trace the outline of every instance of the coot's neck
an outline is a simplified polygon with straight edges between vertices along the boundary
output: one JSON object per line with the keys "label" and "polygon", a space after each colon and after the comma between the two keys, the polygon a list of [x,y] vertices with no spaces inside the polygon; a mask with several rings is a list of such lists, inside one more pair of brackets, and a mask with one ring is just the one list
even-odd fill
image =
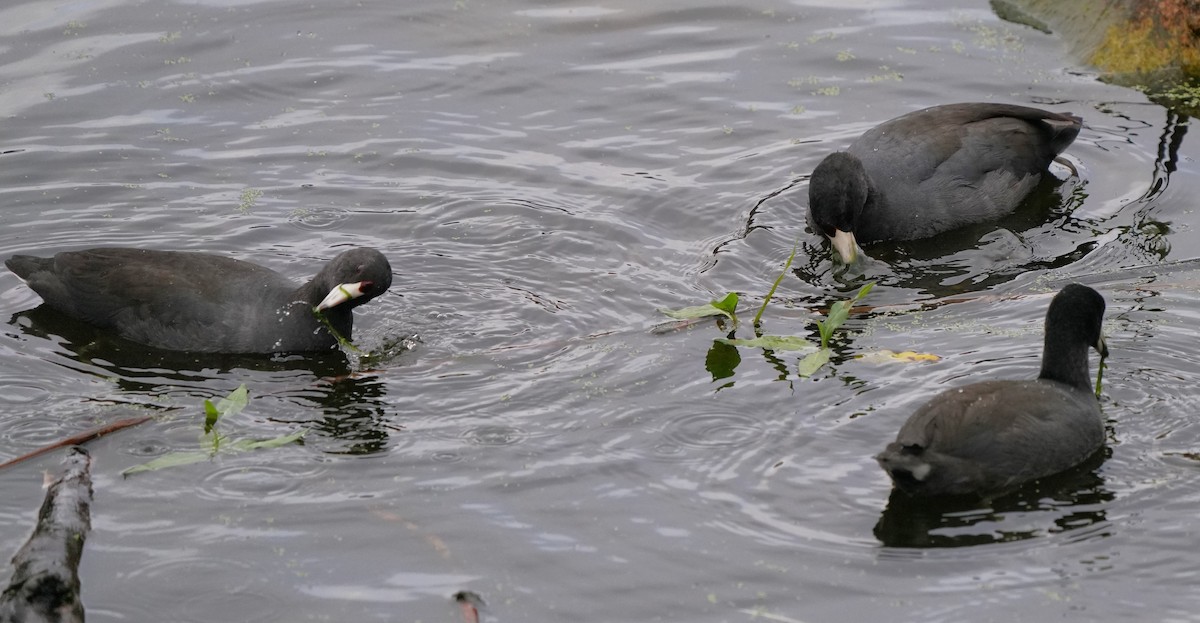
{"label": "coot's neck", "polygon": [[867,193],[862,210],[859,215],[859,220],[868,220],[872,217],[866,216],[864,219],[864,215],[879,214],[886,212],[885,199],[882,194],[878,191],[871,177],[865,175],[867,182]]}
{"label": "coot's neck", "polygon": [[1088,352],[1090,345],[1081,341],[1064,340],[1066,335],[1047,333],[1044,345],[1042,365],[1039,379],[1057,381],[1085,391],[1091,391],[1092,385],[1088,363]]}

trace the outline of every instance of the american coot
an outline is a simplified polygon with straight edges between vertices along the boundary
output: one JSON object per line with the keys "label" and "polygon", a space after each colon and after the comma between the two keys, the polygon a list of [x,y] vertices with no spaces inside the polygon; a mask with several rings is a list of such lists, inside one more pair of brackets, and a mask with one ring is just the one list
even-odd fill
{"label": "american coot", "polygon": [[1106,302],[1094,289],[1071,283],[1053,298],[1046,316],[1042,369],[1036,381],[1005,380],[980,382],[942,392],[917,410],[903,425],[895,440],[875,457],[897,487],[914,494],[926,495],[998,493],[1024,482],[1057,473],[1084,461],[1103,445],[1105,431],[1097,398],[1092,389],[1088,366],[1088,346],[1094,346],[1103,355],[1108,354],[1100,331]]}
{"label": "american coot", "polygon": [[229,353],[262,353],[325,350],[337,346],[337,340],[312,313],[318,307],[336,330],[349,340],[352,332],[352,309],[388,290],[392,279],[390,264],[380,252],[367,248],[350,249],[333,258],[310,282],[299,286],[279,273],[251,263],[210,254],[121,248],[101,248],[56,254],[52,259],[16,254],[4,264],[25,281],[53,309],[112,331],[127,339],[166,350]]}
{"label": "american coot", "polygon": [[1011,104],[961,103],[927,108],[898,117],[869,130],[842,152],[831,153],[813,171],[809,185],[809,221],[814,228],[831,239],[834,249],[847,264],[856,259],[856,243],[884,240],[914,240],[1004,216],[1014,210],[1042,178],[1052,160],[1069,146],[1081,131],[1080,117]]}

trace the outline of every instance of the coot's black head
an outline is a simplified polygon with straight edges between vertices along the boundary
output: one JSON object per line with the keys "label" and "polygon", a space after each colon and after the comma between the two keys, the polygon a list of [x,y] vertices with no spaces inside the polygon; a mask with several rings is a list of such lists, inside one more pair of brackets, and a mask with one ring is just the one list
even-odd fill
{"label": "coot's black head", "polygon": [[809,214],[812,225],[822,234],[830,239],[839,257],[848,264],[855,260],[857,253],[855,232],[870,193],[870,181],[859,159],[847,152],[836,152],[826,157],[814,170],[809,181]]}
{"label": "coot's black head", "polygon": [[390,287],[392,280],[391,266],[385,256],[377,250],[368,248],[358,248],[343,252],[334,258],[314,279],[314,284],[320,292],[329,292],[317,306],[319,311],[343,305],[352,308],[362,304],[383,293]]}
{"label": "coot's black head", "polygon": [[1104,298],[1095,289],[1074,282],[1064,287],[1053,299],[1048,309],[1046,321],[1047,333],[1053,332],[1061,336],[1062,340],[1092,346],[1103,355],[1107,356],[1107,348],[1102,335],[1102,326],[1106,305]]}

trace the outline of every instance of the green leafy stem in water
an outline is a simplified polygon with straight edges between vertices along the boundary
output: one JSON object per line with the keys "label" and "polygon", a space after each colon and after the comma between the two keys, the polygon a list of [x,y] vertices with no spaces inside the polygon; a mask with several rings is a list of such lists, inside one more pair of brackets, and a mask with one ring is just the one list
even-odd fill
{"label": "green leafy stem in water", "polygon": [[849,313],[853,306],[864,298],[874,286],[874,281],[863,286],[851,299],[838,301],[831,306],[828,315],[824,321],[817,320],[817,325],[821,342],[818,350],[808,355],[799,362],[799,375],[803,377],[811,376],[826,363],[831,359],[832,351],[829,344],[833,334],[848,319]]}
{"label": "green leafy stem in water", "polygon": [[316,318],[322,322],[327,329],[335,338],[341,347],[348,349],[360,355],[364,354],[362,350],[358,348],[343,336],[336,330],[323,312],[313,306],[312,312]]}
{"label": "green leafy stem in water", "polygon": [[200,462],[212,458],[219,452],[237,452],[278,447],[292,443],[303,437],[307,431],[303,429],[289,434],[266,440],[256,440],[246,439],[230,440],[215,429],[220,418],[233,416],[242,411],[248,404],[248,391],[244,383],[224,398],[220,399],[215,405],[209,400],[204,401],[205,419],[201,445],[209,448],[195,451],[171,452],[143,464],[126,469],[121,474],[126,477],[139,472],[152,471]]}
{"label": "green leafy stem in water", "polygon": [[765,296],[763,302],[754,318],[753,326],[757,329],[760,325],[762,316],[765,311],[768,304],[782,281],[788,272],[792,264],[798,248],[799,239],[797,239],[789,256],[786,261],[784,266],[780,273],[774,281],[771,287]]}
{"label": "green leafy stem in water", "polygon": [[[723,299],[711,301],[707,304],[682,308],[674,310],[664,308],[659,311],[674,319],[681,320],[688,320],[709,317],[721,316],[731,319],[736,330],[738,323],[736,308],[739,302],[739,297],[737,293],[728,293]],[[797,241],[780,274],[775,280],[754,318],[753,323],[756,328],[760,325],[761,318],[771,298],[785,276],[793,261],[798,247]],[[757,346],[770,347],[763,344],[752,344]]]}
{"label": "green leafy stem in water", "polygon": [[[761,348],[774,351],[811,351],[799,363],[798,372],[801,377],[809,377],[831,360],[830,342],[834,333],[847,320],[852,307],[869,293],[875,284],[871,282],[863,286],[851,299],[835,302],[824,321],[816,321],[821,340],[819,345],[801,336],[781,336],[757,334],[761,319],[770,301],[790,268],[798,248],[797,240],[782,270],[765,296],[762,304],[754,318],[753,324],[757,335],[752,339],[718,338],[718,342],[736,346]],[[737,293],[729,293],[722,299],[708,304],[674,310],[663,309],[659,310],[674,319],[692,319],[713,316],[724,316],[732,320],[736,331],[737,324],[736,309],[738,298]]]}
{"label": "green leafy stem in water", "polygon": [[730,319],[736,328],[738,322],[735,311],[739,301],[737,293],[729,293],[722,299],[709,302],[711,303],[672,310],[663,308],[659,311],[674,319],[681,320],[688,320],[709,317],[723,316]]}

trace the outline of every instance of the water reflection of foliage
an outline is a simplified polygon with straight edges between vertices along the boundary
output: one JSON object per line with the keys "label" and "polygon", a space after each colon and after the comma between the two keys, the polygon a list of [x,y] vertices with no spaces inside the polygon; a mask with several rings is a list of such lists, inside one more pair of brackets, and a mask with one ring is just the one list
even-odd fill
{"label": "water reflection of foliage", "polygon": [[[917,498],[894,489],[874,529],[875,536],[885,546],[903,548],[954,548],[1024,540],[1080,529],[1107,521],[1104,505],[1116,497],[1106,487],[1098,468],[1112,452],[1106,446],[1084,463],[1068,471],[1030,483],[1014,491],[989,499],[967,497],[951,498]],[[1020,514],[1026,518],[1037,517],[1036,512],[1046,517],[1041,526],[1025,529],[1005,529],[1007,517]]]}
{"label": "water reflection of foliage", "polygon": [[[741,361],[739,349],[735,346],[715,340],[706,355],[705,368],[710,373],[713,382],[732,377]],[[717,388],[718,390],[733,386],[733,382],[728,382]]]}

